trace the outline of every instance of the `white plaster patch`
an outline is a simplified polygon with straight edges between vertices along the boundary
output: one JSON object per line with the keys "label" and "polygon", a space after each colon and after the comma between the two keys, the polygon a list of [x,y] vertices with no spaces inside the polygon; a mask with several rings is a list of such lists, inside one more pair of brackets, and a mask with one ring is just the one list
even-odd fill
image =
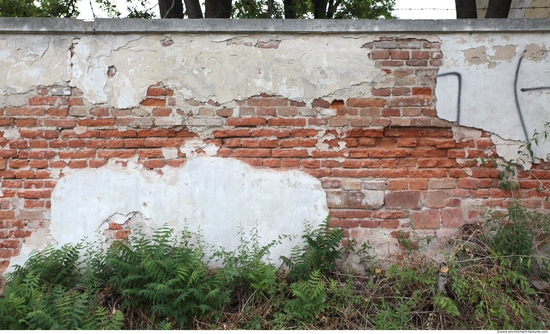
{"label": "white plaster patch", "polygon": [[[317,227],[328,214],[326,196],[319,180],[302,172],[294,171],[277,171],[256,169],[238,160],[209,157],[200,157],[188,161],[185,167],[177,169],[172,168],[172,174],[167,179],[153,172],[111,165],[97,169],[85,169],[60,179],[52,194],[51,222],[48,235],[41,235],[39,240],[48,240],[48,244],[60,245],[80,242],[84,237],[93,238],[105,229],[101,225],[110,218],[123,217],[133,212],[139,212],[150,221],[150,227],[155,229],[166,224],[180,232],[187,224],[190,231],[194,233],[200,231],[205,243],[233,249],[239,245],[239,225],[248,233],[257,225],[262,244],[266,244],[284,235],[301,235],[307,222]],[[272,248],[271,259],[278,263],[279,255],[288,255],[294,244],[301,241],[295,237],[292,243],[288,241]],[[41,249],[46,245],[27,241],[23,246],[22,255],[11,263],[22,263],[33,249]],[[44,229],[34,233],[45,233]],[[154,173],[154,177],[147,176]]]}
{"label": "white plaster patch", "polygon": [[14,139],[18,139],[20,138],[20,134],[19,129],[15,128],[9,128],[5,130],[2,131],[4,132],[3,137],[6,139],[10,139],[10,140]]}
{"label": "white plaster patch", "polygon": [[[494,133],[505,139],[526,142],[531,139],[535,132],[542,133],[544,123],[550,120],[550,63],[547,58],[550,45],[550,37],[546,34],[533,34],[527,38],[523,35],[491,34],[477,34],[476,38],[466,41],[458,34],[441,35],[442,41],[443,64],[438,73],[436,92],[438,117],[451,121],[457,121],[461,126],[473,127]],[[550,145],[543,145],[535,149],[535,157],[545,159],[550,149]]]}
{"label": "white plaster patch", "polygon": [[176,159],[178,156],[178,149],[176,148],[162,148],[162,153],[164,158],[167,159]]}
{"label": "white plaster patch", "polygon": [[523,142],[507,140],[503,139],[497,135],[492,135],[491,140],[495,143],[496,151],[499,156],[506,161],[516,163],[522,166],[524,170],[530,170],[532,164],[530,156],[526,154]]}

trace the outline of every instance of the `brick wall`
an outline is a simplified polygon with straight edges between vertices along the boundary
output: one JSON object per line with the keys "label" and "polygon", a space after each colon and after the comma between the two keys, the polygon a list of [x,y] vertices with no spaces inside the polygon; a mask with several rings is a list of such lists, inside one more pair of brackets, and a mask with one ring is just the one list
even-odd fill
{"label": "brick wall", "polygon": [[[511,202],[511,193],[499,188],[498,171],[491,163],[482,165],[475,159],[497,157],[490,133],[459,127],[437,117],[435,98],[436,76],[443,59],[439,42],[412,38],[384,37],[364,45],[365,56],[375,61],[375,66],[388,80],[362,95],[344,100],[319,98],[307,103],[264,94],[220,105],[214,102],[200,102],[179,97],[162,82],[150,87],[139,108],[123,109],[89,103],[78,89],[67,86],[39,86],[25,95],[26,102],[21,105],[6,105],[0,109],[0,273],[8,267],[10,258],[17,255],[26,238],[49,224],[52,190],[68,170],[101,167],[112,161],[122,164],[135,159],[147,169],[160,171],[165,166],[182,167],[190,156],[206,154],[205,145],[217,146],[216,156],[238,159],[256,167],[283,170],[299,170],[318,178],[326,192],[333,225],[343,227],[349,237],[366,238],[373,229],[395,230],[408,228],[412,219],[417,229],[438,230],[453,229],[476,219],[481,211],[471,204],[491,205],[505,207]],[[544,192],[537,191],[550,183],[550,163],[534,164],[532,171],[519,171],[520,189],[513,194],[531,208],[549,208]],[[204,143],[186,151],[179,149],[193,142]],[[113,224],[112,230],[127,232],[121,226]]]}

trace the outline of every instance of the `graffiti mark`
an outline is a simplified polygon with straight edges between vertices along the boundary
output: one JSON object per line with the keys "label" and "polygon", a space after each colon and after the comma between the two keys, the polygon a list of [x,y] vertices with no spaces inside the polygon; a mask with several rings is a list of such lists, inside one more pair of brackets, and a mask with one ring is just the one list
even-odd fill
{"label": "graffiti mark", "polygon": [[550,86],[546,86],[548,87],[541,87],[525,88],[524,88],[519,89],[523,92],[531,91],[544,90],[550,90]]}
{"label": "graffiti mark", "polygon": [[454,76],[456,76],[458,81],[458,87],[457,108],[457,117],[456,117],[458,124],[460,124],[461,104],[462,84],[462,77],[460,73],[456,72],[447,72],[449,73],[438,74],[437,77]]}
{"label": "graffiti mark", "polygon": [[[530,139],[528,133],[519,101],[518,88],[518,81],[519,73],[524,56],[520,56],[516,69],[514,83],[514,89],[515,101],[517,110],[520,120],[525,138],[526,142],[529,142]],[[531,160],[534,160],[532,154],[531,156]]]}

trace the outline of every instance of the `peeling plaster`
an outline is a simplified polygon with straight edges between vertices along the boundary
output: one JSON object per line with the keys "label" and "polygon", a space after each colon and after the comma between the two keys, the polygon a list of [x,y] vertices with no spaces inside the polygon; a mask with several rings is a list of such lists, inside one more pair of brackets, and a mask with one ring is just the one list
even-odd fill
{"label": "peeling plaster", "polygon": [[[91,240],[104,237],[105,223],[110,220],[118,222],[139,213],[150,228],[155,229],[167,224],[178,232],[187,226],[192,233],[200,234],[207,244],[224,247],[229,250],[235,249],[239,242],[239,227],[247,234],[257,225],[263,246],[283,235],[301,235],[307,222],[317,228],[328,214],[326,195],[319,180],[302,172],[294,171],[279,171],[255,169],[237,160],[223,158],[201,157],[189,160],[184,168],[163,168],[163,176],[151,171],[141,170],[137,164],[127,163],[126,167],[110,164],[102,168],[80,170],[59,180],[52,194],[51,225],[36,232],[23,244],[21,255],[13,259],[12,265],[23,263],[33,249],[42,249],[46,244],[59,245],[79,242],[85,237]],[[277,264],[281,255],[290,255],[291,249],[300,239],[294,238],[289,242],[273,247],[271,254],[272,258]]]}
{"label": "peeling plaster", "polygon": [[[466,41],[463,36],[456,34],[442,35],[443,64],[438,73],[438,83],[436,87],[437,107],[438,116],[449,121],[458,121],[461,126],[478,128],[495,134],[503,139],[524,142],[530,139],[536,131],[542,133],[544,123],[550,120],[550,81],[550,63],[547,59],[550,38],[548,34],[536,33],[527,39],[522,35],[488,34],[479,33],[474,39]],[[550,149],[550,145],[547,143],[535,148],[535,158],[545,159]],[[538,43],[531,43],[534,39]]]}

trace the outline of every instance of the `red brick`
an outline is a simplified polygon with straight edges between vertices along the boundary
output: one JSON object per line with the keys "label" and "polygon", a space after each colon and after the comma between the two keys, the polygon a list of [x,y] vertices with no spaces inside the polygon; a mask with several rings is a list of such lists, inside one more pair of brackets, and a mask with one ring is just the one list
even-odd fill
{"label": "red brick", "polygon": [[386,108],[382,109],[382,116],[387,117],[397,117],[401,116],[401,110],[399,109]]}
{"label": "red brick", "polygon": [[7,248],[19,248],[20,244],[20,240],[2,240],[1,244],[0,242],[0,247]]}
{"label": "red brick", "polygon": [[105,158],[107,159],[112,158],[116,158],[127,159],[132,158],[136,155],[136,151],[134,150],[102,150],[102,151],[97,152],[98,158]]}
{"label": "red brick", "polygon": [[69,98],[68,103],[69,106],[84,106],[84,101],[81,97],[77,97],[75,98]]}
{"label": "red brick", "polygon": [[138,148],[143,147],[144,143],[144,139],[125,139],[124,142],[124,147],[127,148]]}
{"label": "red brick", "polygon": [[400,147],[416,147],[418,143],[418,140],[414,138],[399,138],[397,141],[397,146]]}
{"label": "red brick", "polygon": [[127,130],[123,131],[117,130],[101,130],[99,133],[99,137],[113,137],[117,138],[130,137],[136,137],[138,133],[134,130]]}
{"label": "red brick", "polygon": [[15,214],[13,210],[0,210],[0,220],[4,220],[15,219]]}
{"label": "red brick", "polygon": [[295,137],[313,137],[317,136],[318,132],[318,130],[312,129],[292,129],[291,132],[292,136]]}
{"label": "red brick", "polygon": [[416,87],[412,88],[412,95],[432,95],[432,88],[426,87]]}
{"label": "red brick", "polygon": [[251,127],[262,126],[266,124],[266,118],[253,117],[251,118],[228,118],[228,124],[229,126],[242,127]]}
{"label": "red brick", "polygon": [[394,97],[387,100],[387,105],[391,107],[421,107],[433,105],[433,101],[432,97],[425,97],[421,95],[416,96]]}
{"label": "red brick", "polygon": [[283,149],[273,149],[272,152],[272,156],[276,158],[283,157],[293,157],[300,158],[309,157],[307,150],[303,150]]}
{"label": "red brick", "polygon": [[407,87],[393,87],[391,91],[391,95],[396,96],[407,96],[411,94],[411,88]]}
{"label": "red brick", "polygon": [[415,228],[424,229],[439,229],[441,224],[441,218],[439,210],[433,209],[427,209],[420,211],[414,211],[411,216],[411,218],[414,223]]}
{"label": "red brick", "polygon": [[490,148],[495,146],[490,138],[480,138],[475,140],[475,144],[477,148],[483,149]]}
{"label": "red brick", "polygon": [[373,149],[369,151],[369,157],[374,158],[399,158],[406,157],[409,155],[409,151],[405,149]]}
{"label": "red brick", "polygon": [[255,97],[248,99],[248,106],[267,107],[288,106],[288,100],[284,98],[270,97]]}
{"label": "red brick", "polygon": [[110,108],[102,107],[96,107],[89,110],[90,115],[97,117],[105,117],[110,115]]}
{"label": "red brick", "polygon": [[463,226],[465,222],[462,211],[460,208],[452,208],[446,207],[448,208],[443,208],[441,211],[441,218],[444,227],[458,227]]}
{"label": "red brick", "polygon": [[34,199],[41,198],[50,198],[51,194],[51,190],[21,190],[17,191],[18,198],[36,198]]}
{"label": "red brick", "polygon": [[160,87],[149,87],[147,91],[147,96],[168,96],[168,93],[166,88]]}
{"label": "red brick", "polygon": [[21,151],[19,155],[19,158],[24,159],[50,159],[56,156],[56,152],[52,150],[29,150],[27,151]]}
{"label": "red brick", "polygon": [[43,116],[46,114],[46,110],[43,108],[37,108],[19,107],[11,108],[13,107],[8,107],[6,108],[5,109],[5,115],[8,116],[28,116],[26,117],[35,116]]}
{"label": "red brick", "polygon": [[36,124],[36,119],[29,118],[25,118],[23,119],[16,119],[15,122],[16,126],[21,127],[34,127]]}
{"label": "red brick", "polygon": [[113,118],[102,118],[98,119],[79,119],[78,121],[78,125],[80,126],[99,127],[114,126],[115,124],[115,119]]}
{"label": "red brick", "polygon": [[58,99],[60,103],[66,103],[66,99],[62,97],[52,96],[41,96],[37,97],[33,97],[29,98],[29,105],[33,106],[37,106],[44,105],[51,106],[55,105],[58,101]]}
{"label": "red brick", "polygon": [[143,166],[150,169],[161,168],[163,168],[164,167],[166,163],[164,160],[158,159],[150,159],[152,160],[147,160],[143,162]]}
{"label": "red brick", "polygon": [[261,147],[261,141],[257,139],[242,139],[241,142],[241,146],[244,148],[257,148]]}
{"label": "red brick", "polygon": [[414,59],[429,59],[430,57],[431,52],[429,51],[411,51],[411,58]]}
{"label": "red brick", "polygon": [[390,57],[390,52],[386,50],[375,50],[370,52],[370,58],[374,60],[381,59],[389,59]]}
{"label": "red brick", "polygon": [[410,151],[410,156],[415,157],[446,157],[447,155],[447,151],[443,149],[416,149]]}
{"label": "red brick", "polygon": [[266,167],[277,168],[281,167],[281,160],[279,159],[262,159],[262,166]]}
{"label": "red brick", "polygon": [[433,208],[442,208],[446,206],[447,206],[447,192],[442,190],[437,190],[433,191],[426,191],[422,193],[423,201],[423,202],[426,207]]}
{"label": "red brick", "polygon": [[148,158],[163,158],[163,153],[161,149],[141,149],[137,151],[139,157],[143,159]]}
{"label": "red brick", "polygon": [[239,157],[270,157],[271,155],[271,150],[269,149],[264,149],[261,148],[257,149],[234,149],[232,153],[232,156]]}
{"label": "red brick", "polygon": [[82,139],[71,139],[67,141],[67,143],[69,148],[82,148],[86,146],[86,141]]}
{"label": "red brick", "polygon": [[152,115],[158,117],[167,117],[171,115],[172,113],[172,109],[168,108],[154,108],[152,112]]}
{"label": "red brick", "polygon": [[405,60],[410,59],[410,52],[408,51],[391,51],[391,59],[396,60]]}
{"label": "red brick", "polygon": [[248,129],[229,129],[227,130],[218,130],[214,131],[213,136],[214,134],[214,138],[221,138],[242,137],[250,137],[252,132]]}
{"label": "red brick", "polygon": [[385,198],[385,202],[386,208],[393,209],[417,209],[422,207],[421,200],[421,193],[418,191],[387,191]]}
{"label": "red brick", "polygon": [[86,168],[88,167],[88,163],[87,160],[71,160],[69,163],[69,167],[72,168]]}
{"label": "red brick", "polygon": [[256,137],[271,137],[273,136],[279,138],[283,138],[288,137],[290,136],[290,132],[289,130],[277,129],[255,129],[251,131],[251,136]]}
{"label": "red brick", "polygon": [[281,159],[281,167],[286,168],[299,168],[300,166],[300,159],[295,159],[283,158],[285,159]]}
{"label": "red brick", "polygon": [[373,88],[372,90],[371,88],[371,94],[374,96],[390,96],[391,92],[391,89],[389,88],[381,88],[377,89]]}
{"label": "red brick", "polygon": [[427,190],[428,188],[428,180],[426,179],[421,179],[411,178],[408,180],[409,184],[409,189],[414,190]]}
{"label": "red brick", "polygon": [[365,99],[351,98],[346,101],[346,105],[349,107],[363,108],[374,107],[384,107],[386,104],[386,100],[382,99]]}
{"label": "red brick", "polygon": [[302,118],[272,118],[268,120],[268,125],[271,126],[283,126],[298,127],[302,127],[306,125],[306,119]]}
{"label": "red brick", "polygon": [[406,179],[391,179],[387,181],[387,189],[390,190],[408,190],[408,180]]}
{"label": "red brick", "polygon": [[89,160],[89,162],[88,163],[90,168],[99,168],[105,166],[108,162],[108,160],[104,159],[92,159],[94,160]]}
{"label": "red brick", "polygon": [[166,101],[165,99],[153,98],[147,98],[141,102],[141,105],[144,106],[161,107],[165,107],[166,105]]}
{"label": "red brick", "polygon": [[459,188],[468,189],[477,189],[478,187],[478,183],[479,183],[478,179],[470,178],[461,178],[460,180],[459,178],[458,186]]}

